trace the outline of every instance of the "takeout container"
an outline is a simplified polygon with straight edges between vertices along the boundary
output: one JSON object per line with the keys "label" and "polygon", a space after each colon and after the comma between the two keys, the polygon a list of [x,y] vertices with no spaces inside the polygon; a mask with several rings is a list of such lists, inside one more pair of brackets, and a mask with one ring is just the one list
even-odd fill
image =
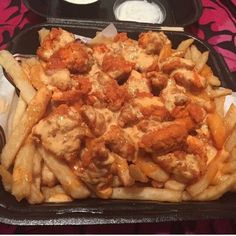
{"label": "takeout container", "polygon": [[[207,202],[162,203],[151,201],[143,201],[88,199],[75,201],[70,203],[52,204],[30,205],[25,201],[17,202],[13,196],[3,190],[1,183],[0,185],[0,222],[8,224],[23,225],[77,225],[100,224],[142,223],[170,221],[192,220],[201,219],[232,218],[236,217],[236,195],[232,193],[227,194],[217,201]],[[39,45],[37,31],[43,27],[49,28],[56,27],[61,27],[73,33],[84,36],[90,37],[94,37],[97,31],[100,31],[108,25],[110,20],[82,20],[57,18],[54,16],[47,15],[47,23],[34,26],[26,29],[22,31],[9,43],[8,48],[12,53],[17,53],[30,54],[34,53]],[[194,37],[196,46],[202,51],[210,50],[209,65],[213,68],[214,74],[220,78],[224,87],[228,87],[236,90],[236,85],[222,57],[218,54],[206,43],[183,31],[183,28],[163,28],[159,25],[116,21],[114,23],[119,32],[128,32],[129,37],[137,38],[138,34],[144,31],[153,30],[158,31],[166,29],[166,33],[173,43],[174,48],[183,40]],[[187,22],[193,22],[195,18],[202,9],[197,8],[191,18],[185,18],[183,13],[182,19],[177,17],[172,22],[174,26],[183,25],[187,25]],[[25,0],[26,3],[32,7],[34,3],[42,3],[41,1]],[[192,3],[191,7],[200,7],[200,2],[187,0]],[[164,1],[170,2],[181,5],[179,0],[174,1]],[[168,12],[168,14],[177,16],[179,13]],[[101,1],[101,6],[106,2],[113,2],[107,0]],[[47,1],[47,5],[50,2],[59,3],[55,0],[53,1]],[[188,9],[189,5],[184,6],[180,8]],[[35,13],[38,10],[34,9]]]}

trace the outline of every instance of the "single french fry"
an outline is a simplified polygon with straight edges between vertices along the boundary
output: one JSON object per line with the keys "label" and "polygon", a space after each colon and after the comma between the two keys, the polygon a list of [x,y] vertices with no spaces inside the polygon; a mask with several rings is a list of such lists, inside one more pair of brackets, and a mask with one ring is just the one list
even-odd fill
{"label": "single french fry", "polygon": [[186,185],[175,180],[171,179],[167,181],[164,185],[165,188],[168,189],[179,191],[183,191],[185,189]]}
{"label": "single french fry", "polygon": [[118,155],[113,154],[115,158],[115,161],[117,165],[117,174],[119,177],[121,181],[124,186],[129,186],[133,185],[135,181],[134,180],[130,175],[129,168],[127,160],[123,158]]}
{"label": "single french fry", "polygon": [[189,39],[185,40],[181,41],[181,42],[178,46],[176,50],[181,51],[187,51],[187,49],[191,46],[194,41],[194,39]]}
{"label": "single french fry", "polygon": [[226,180],[215,186],[211,186],[206,189],[201,193],[193,198],[195,200],[201,201],[205,201],[214,200],[220,198],[225,192],[229,191],[232,187],[232,186],[236,184],[236,175],[231,175],[233,176],[229,176]]}
{"label": "single french fry", "polygon": [[220,149],[222,148],[225,142],[227,137],[226,133],[226,129],[224,121],[219,115],[215,112],[216,113],[208,114],[207,121],[207,123],[209,127],[214,143],[217,148]]}
{"label": "single french fry", "polygon": [[29,104],[33,97],[35,96],[36,92],[32,85],[29,82],[26,75],[22,69],[19,63],[15,60],[13,56],[9,51],[3,50],[1,51],[0,52],[0,63],[13,80],[13,81],[17,88],[21,91],[21,95],[25,102],[26,102]]}
{"label": "single french fry", "polygon": [[198,48],[194,45],[193,45],[190,47],[191,51],[191,58],[193,62],[198,63],[198,61],[202,54],[201,53],[199,49],[198,51]]}
{"label": "single french fry", "polygon": [[198,59],[195,66],[196,71],[201,72],[201,71],[206,63],[207,63],[209,55],[209,53],[207,50],[205,53],[204,51]]}
{"label": "single french fry", "polygon": [[12,174],[7,170],[6,169],[6,168],[1,165],[0,166],[0,175],[2,179],[2,181],[4,188],[7,192],[11,192],[12,188],[13,178],[12,179]]}
{"label": "single french fry", "polygon": [[231,152],[232,151],[235,146],[236,148],[236,128],[235,126],[231,134],[227,139],[225,145],[225,149],[229,152]]}
{"label": "single french fry", "polygon": [[225,122],[226,130],[227,134],[230,134],[233,130],[234,126],[235,128],[236,122],[236,106],[233,104],[231,104],[231,105],[225,116]]}
{"label": "single french fry", "polygon": [[203,177],[201,177],[199,181],[187,187],[186,189],[191,196],[196,196],[202,192],[208,187],[212,180],[215,176],[219,168],[218,167],[219,163],[224,161],[229,155],[229,154],[227,151],[223,150],[221,151],[219,151],[217,155],[211,162],[208,166],[207,169],[207,171]]}
{"label": "single french fry", "polygon": [[26,111],[27,105],[26,103],[20,95],[17,105],[13,119],[12,126],[12,130],[14,130],[16,126],[17,126],[25,111]]}
{"label": "single french fry", "polygon": [[31,187],[33,171],[33,157],[35,153],[35,147],[30,138],[28,138],[25,143],[19,151],[16,158],[13,170],[13,178],[12,193],[16,198],[19,201],[29,196],[31,191]]}
{"label": "single french fry", "polygon": [[90,191],[88,189],[79,179],[67,165],[56,157],[50,153],[45,150],[41,147],[39,150],[40,154],[41,154],[44,161],[56,177],[61,184],[63,188],[66,192],[67,193],[75,199],[79,199],[88,197],[90,195]]}
{"label": "single french fry", "polygon": [[27,109],[19,123],[15,129],[10,136],[8,141],[3,149],[1,157],[1,163],[7,170],[13,163],[16,155],[21,146],[28,135],[31,131],[32,127],[41,119],[45,112],[51,97],[51,92],[45,87],[41,89],[40,89],[30,103]]}
{"label": "single french fry", "polygon": [[44,197],[40,190],[39,188],[38,190],[38,185],[37,187],[34,183],[32,184],[31,185],[31,189],[30,194],[27,198],[28,202],[31,204],[39,204],[44,202]]}
{"label": "single french fry", "polygon": [[220,116],[223,120],[224,116],[224,107],[225,97],[218,97],[214,99],[215,105],[215,109],[218,115],[220,115]]}
{"label": "single french fry", "polygon": [[60,184],[56,186],[51,188],[47,187],[42,187],[42,191],[45,199],[45,202],[51,203],[55,203],[70,202],[74,200],[68,195],[66,193]]}
{"label": "single french fry", "polygon": [[184,56],[185,59],[191,59],[191,51],[189,47],[186,51],[185,55]]}
{"label": "single french fry", "polygon": [[52,187],[56,185],[57,183],[57,179],[53,172],[51,171],[45,163],[43,163],[42,172],[42,185],[45,186]]}
{"label": "single french fry", "polygon": [[137,160],[136,164],[146,176],[159,182],[165,182],[169,179],[169,175],[157,164],[152,161],[152,159],[141,157],[140,156]]}
{"label": "single french fry", "polygon": [[210,98],[215,98],[225,96],[230,95],[232,94],[232,90],[231,89],[223,88],[216,88],[218,89],[211,90],[211,91],[209,95]]}
{"label": "single french fry", "polygon": [[123,187],[113,188],[112,199],[122,199],[141,200],[151,200],[165,202],[181,202],[182,198],[182,192],[180,191],[165,189],[160,189],[149,187],[129,187],[121,188]]}
{"label": "single french fry", "polygon": [[221,85],[221,81],[220,80],[217,76],[212,75],[207,78],[208,79],[208,83],[212,86],[213,86],[217,87]]}
{"label": "single french fry", "polygon": [[36,148],[35,153],[33,159],[33,179],[31,185],[31,190],[30,194],[27,198],[28,202],[31,204],[39,204],[43,202],[44,202],[44,197],[42,193],[41,192],[41,181],[42,163],[42,158]]}

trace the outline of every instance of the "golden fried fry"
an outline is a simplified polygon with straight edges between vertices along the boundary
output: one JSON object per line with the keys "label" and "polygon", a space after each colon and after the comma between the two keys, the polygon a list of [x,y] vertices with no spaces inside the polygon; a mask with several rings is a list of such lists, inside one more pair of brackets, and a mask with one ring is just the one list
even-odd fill
{"label": "golden fried fry", "polygon": [[225,97],[221,96],[223,97],[219,97],[215,98],[215,110],[218,115],[223,119],[224,119],[224,107]]}
{"label": "golden fried fry", "polygon": [[201,72],[201,71],[208,60],[209,54],[208,50],[207,52],[202,53],[200,57],[197,59],[195,67],[196,71]]}
{"label": "golden fried fry", "polygon": [[57,180],[55,175],[51,171],[45,163],[43,163],[42,172],[42,185],[45,186],[52,187],[56,185],[57,184]]}
{"label": "golden fried fry", "polygon": [[90,195],[90,191],[87,188],[78,178],[66,164],[50,153],[46,151],[42,148],[39,149],[41,155],[42,155],[44,161],[50,169],[54,174],[65,190],[69,195],[76,199],[86,198]]}
{"label": "golden fried fry", "polygon": [[227,137],[226,134],[226,129],[224,121],[217,113],[211,113],[213,114],[209,114],[207,118],[207,123],[209,127],[212,137],[214,141],[215,145],[218,149],[221,149],[223,146]]}
{"label": "golden fried fry", "polygon": [[178,45],[177,50],[180,51],[187,51],[188,49],[194,41],[194,39],[188,39],[183,41]]}
{"label": "golden fried fry", "polygon": [[2,181],[4,188],[7,192],[11,192],[12,188],[12,183],[13,181],[11,173],[7,170],[6,169],[6,168],[1,165],[0,166],[0,175],[2,179]]}
{"label": "golden fried fry", "polygon": [[17,88],[21,91],[21,95],[25,102],[30,103],[31,99],[34,97],[36,92],[35,91],[32,85],[28,82],[27,77],[26,75],[17,61],[16,61],[11,53],[5,50],[1,50],[3,51],[0,51],[0,63],[13,80],[13,81]]}
{"label": "golden fried fry", "polygon": [[193,198],[194,200],[201,201],[205,201],[214,200],[220,198],[225,192],[229,191],[232,187],[232,186],[236,184],[236,174],[229,176],[226,180],[215,186],[211,186],[206,189],[201,193]]}
{"label": "golden fried fry", "polygon": [[185,189],[186,185],[175,180],[171,179],[167,181],[164,185],[165,188],[168,189],[179,191],[183,191]]}
{"label": "golden fried fry", "polygon": [[229,152],[231,152],[236,145],[236,128],[235,126],[231,134],[227,139],[225,146],[225,149]]}
{"label": "golden fried fry", "polygon": [[217,156],[214,158],[208,166],[206,174],[197,182],[187,187],[187,189],[188,193],[192,196],[195,196],[199,194],[205,190],[208,187],[212,180],[215,176],[219,168],[219,163],[224,162],[225,160],[229,155],[229,153],[227,151],[223,150],[219,152],[218,152]]}
{"label": "golden fried fry", "polygon": [[10,136],[8,141],[3,149],[1,157],[1,163],[7,170],[13,163],[16,155],[21,146],[28,135],[31,131],[32,127],[41,119],[45,112],[49,101],[51,97],[51,93],[46,87],[41,89],[40,89],[30,103],[27,109],[22,118],[15,129]]}
{"label": "golden fried fry", "polygon": [[31,186],[33,175],[33,159],[35,152],[35,147],[30,138],[28,138],[25,143],[19,151],[16,158],[13,170],[13,178],[12,193],[16,198],[19,201],[29,196],[31,191]]}
{"label": "golden fried fry", "polygon": [[233,104],[231,104],[231,105],[225,116],[225,122],[226,130],[227,134],[230,134],[233,130],[235,126],[236,122],[236,106]]}
{"label": "golden fried fry", "polygon": [[112,199],[123,199],[142,200],[151,200],[163,202],[181,202],[182,198],[182,193],[183,192],[174,190],[166,189],[158,189],[150,187],[135,187],[125,188],[119,187],[121,188],[114,188],[113,190]]}
{"label": "golden fried fry", "polygon": [[20,95],[15,112],[15,114],[13,118],[12,129],[14,130],[17,125],[20,121],[20,120],[22,117],[27,107],[27,104],[26,103]]}

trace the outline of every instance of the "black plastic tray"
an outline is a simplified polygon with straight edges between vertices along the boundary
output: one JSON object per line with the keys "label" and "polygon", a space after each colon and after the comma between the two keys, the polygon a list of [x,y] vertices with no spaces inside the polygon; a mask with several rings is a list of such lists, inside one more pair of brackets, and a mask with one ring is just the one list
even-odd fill
{"label": "black plastic tray", "polygon": [[[232,218],[236,217],[236,194],[228,193],[219,200],[210,202],[188,202],[175,204],[173,203],[160,203],[152,201],[139,201],[89,199],[63,204],[54,204],[30,205],[25,201],[18,203],[13,196],[3,190],[3,188],[0,184],[0,222],[8,224],[21,225],[72,225],[105,224],[139,223],[190,220],[203,219]],[[50,28],[59,26],[74,33],[89,37],[93,37],[96,32],[107,26],[108,22],[98,22],[80,21],[80,25],[74,25],[72,20],[65,24],[43,24],[31,27],[21,32],[18,36],[13,39],[8,48],[13,53],[23,53],[30,54],[34,53],[39,44],[37,31],[43,27]],[[196,46],[203,51],[210,50],[210,54],[209,63],[212,67],[215,74],[221,79],[224,86],[236,90],[236,85],[233,81],[227,67],[221,57],[210,47],[205,43],[184,32],[165,32],[172,41],[175,47],[181,41],[188,38],[194,38]],[[158,30],[158,27],[140,24],[129,24],[115,23],[118,30],[128,32],[130,37],[136,38],[140,32],[148,30]]]}
{"label": "black plastic tray", "polygon": [[[113,7],[115,0],[100,0],[100,6],[92,8],[90,7],[86,8],[82,8],[74,4],[66,3],[62,0],[24,0],[25,5],[38,15],[48,18],[56,18],[79,19],[100,20],[115,21],[115,17],[113,11]],[[183,27],[191,24],[198,20],[201,15],[202,9],[201,0],[157,0],[162,4],[166,11],[166,20],[160,25],[171,26],[181,26]]]}

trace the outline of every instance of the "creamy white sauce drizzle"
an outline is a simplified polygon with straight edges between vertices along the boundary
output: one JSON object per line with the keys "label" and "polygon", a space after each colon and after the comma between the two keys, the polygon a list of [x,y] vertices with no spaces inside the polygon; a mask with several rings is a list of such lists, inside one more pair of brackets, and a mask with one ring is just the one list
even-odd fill
{"label": "creamy white sauce drizzle", "polygon": [[128,0],[119,5],[115,10],[115,14],[118,20],[125,21],[131,21],[149,23],[162,23],[164,20],[164,14],[160,6],[155,3],[154,2],[150,3],[145,0]]}
{"label": "creamy white sauce drizzle", "polygon": [[69,2],[75,4],[81,4],[82,5],[94,3],[98,1],[99,0],[65,0],[63,1]]}

